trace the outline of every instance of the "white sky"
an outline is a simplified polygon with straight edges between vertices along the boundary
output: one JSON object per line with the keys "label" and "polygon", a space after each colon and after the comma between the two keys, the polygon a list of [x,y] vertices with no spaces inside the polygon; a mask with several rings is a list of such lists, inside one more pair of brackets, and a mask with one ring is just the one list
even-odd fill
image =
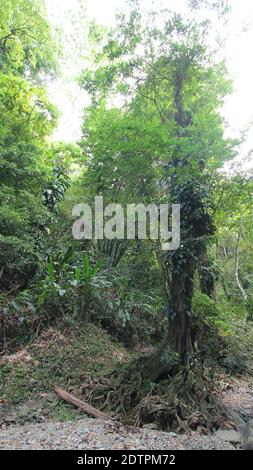
{"label": "white sky", "polygon": [[[62,78],[53,83],[50,83],[48,87],[51,100],[56,103],[62,114],[57,131],[54,136],[55,139],[71,142],[76,141],[81,135],[80,131],[83,109],[88,102],[87,95],[75,84],[75,77],[82,68],[81,52],[78,48],[81,43],[80,38],[85,38],[85,22],[76,30],[77,23],[71,23],[71,15],[79,15],[79,0],[45,0],[49,17],[53,24],[63,26],[68,39],[64,41],[68,51],[68,56],[62,68]],[[234,82],[234,93],[228,99],[224,108],[224,114],[229,124],[229,134],[233,136],[238,135],[239,130],[249,124],[253,117],[253,21],[253,0],[230,0],[232,11],[230,24],[227,34],[226,58],[229,69]],[[86,0],[87,12],[88,17],[94,18],[100,23],[107,25],[113,24],[116,10],[123,4],[125,0]],[[184,0],[159,0],[163,5],[178,10],[184,11]],[[243,155],[253,147],[253,128],[249,133],[247,142],[242,151]],[[156,4],[157,0],[144,0],[145,5]],[[246,31],[241,32],[244,25]]]}

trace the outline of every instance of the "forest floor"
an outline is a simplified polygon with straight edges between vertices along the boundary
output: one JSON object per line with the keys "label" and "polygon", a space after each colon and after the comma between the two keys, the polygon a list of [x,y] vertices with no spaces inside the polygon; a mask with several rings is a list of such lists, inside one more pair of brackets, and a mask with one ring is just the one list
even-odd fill
{"label": "forest floor", "polygon": [[[194,431],[191,436],[161,432],[148,425],[143,429],[131,427],[123,424],[119,426],[112,422],[89,418],[81,411],[59,399],[52,391],[52,385],[56,384],[78,397],[82,399],[83,384],[90,380],[94,381],[99,380],[118,362],[125,362],[131,354],[118,342],[100,328],[93,325],[87,325],[85,328],[66,332],[50,328],[24,348],[20,348],[16,353],[2,355],[0,361],[0,449],[151,449],[241,449],[241,444],[234,434],[233,425],[228,423],[227,429],[233,434],[226,440],[218,434],[204,435]],[[217,374],[217,391],[222,401],[246,422],[253,417],[253,372],[241,377],[232,377],[219,370]]]}

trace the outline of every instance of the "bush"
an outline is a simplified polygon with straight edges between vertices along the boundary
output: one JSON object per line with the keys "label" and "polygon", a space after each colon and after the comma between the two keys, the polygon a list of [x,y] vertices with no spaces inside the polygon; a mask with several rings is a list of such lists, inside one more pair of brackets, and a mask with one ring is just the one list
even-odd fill
{"label": "bush", "polygon": [[221,337],[219,333],[220,311],[215,301],[206,295],[199,292],[193,297],[192,308],[193,332],[193,340],[202,358],[203,359],[211,361],[217,360],[221,347]]}
{"label": "bush", "polygon": [[248,322],[246,330],[244,329],[242,320],[237,318],[237,321],[232,322],[233,329],[232,333],[226,336],[223,341],[224,345],[223,352],[222,356],[220,360],[220,364],[224,367],[227,372],[235,375],[239,375],[243,374],[247,372],[249,363],[252,362],[253,356],[253,330],[252,323]]}
{"label": "bush", "polygon": [[211,299],[204,294],[199,293],[193,297],[193,319],[195,334],[202,357],[205,359],[217,362],[229,373],[236,375],[246,373],[249,361],[253,356],[253,331],[252,324],[248,322],[247,327],[247,331],[244,331],[243,324],[243,318],[244,312],[241,304],[225,302],[217,304]]}

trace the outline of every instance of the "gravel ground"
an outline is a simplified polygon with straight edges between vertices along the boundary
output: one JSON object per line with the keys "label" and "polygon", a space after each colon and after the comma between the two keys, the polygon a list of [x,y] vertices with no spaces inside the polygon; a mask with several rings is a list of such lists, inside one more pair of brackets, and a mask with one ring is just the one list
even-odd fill
{"label": "gravel ground", "polygon": [[102,450],[152,450],[156,449],[161,450],[184,450],[188,449],[199,450],[223,450],[235,449],[232,444],[225,442],[214,436],[206,436],[195,434],[191,436],[176,435],[172,433],[167,433],[151,430],[126,427],[122,426],[118,427],[114,423],[91,419],[83,419],[73,422],[48,422],[41,424],[27,424],[23,426],[17,425],[4,428],[2,427],[0,431],[0,449],[17,450],[34,449],[57,450],[61,449],[72,450],[91,450],[95,449]]}
{"label": "gravel ground", "polygon": [[222,393],[222,398],[223,402],[226,406],[240,414],[246,421],[251,418],[253,418],[253,386],[252,377],[249,377],[248,380],[240,379],[233,378]]}

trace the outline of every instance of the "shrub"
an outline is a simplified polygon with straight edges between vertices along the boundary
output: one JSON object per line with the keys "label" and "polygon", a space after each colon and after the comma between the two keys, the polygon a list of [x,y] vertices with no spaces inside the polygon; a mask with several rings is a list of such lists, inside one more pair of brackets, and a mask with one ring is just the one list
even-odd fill
{"label": "shrub", "polygon": [[193,329],[193,341],[202,358],[208,360],[217,360],[221,346],[221,337],[219,334],[219,328],[218,328],[220,316],[220,311],[214,300],[206,295],[199,292],[193,298],[192,307]]}

